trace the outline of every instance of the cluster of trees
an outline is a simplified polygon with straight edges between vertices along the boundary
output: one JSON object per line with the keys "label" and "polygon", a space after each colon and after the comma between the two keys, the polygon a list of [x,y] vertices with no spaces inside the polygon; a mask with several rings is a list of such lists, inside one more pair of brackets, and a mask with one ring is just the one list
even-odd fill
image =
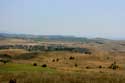
{"label": "cluster of trees", "polygon": [[40,53],[34,52],[30,52],[32,53],[27,53],[19,54],[15,56],[13,56],[6,54],[0,54],[0,58],[11,59],[30,59],[35,57]]}
{"label": "cluster of trees", "polygon": [[59,45],[47,45],[49,46],[41,45],[2,45],[1,47],[0,45],[0,49],[10,49],[8,48],[17,49],[24,49],[30,51],[36,51],[34,52],[39,51],[67,51],[76,52],[88,54],[91,54],[90,50],[86,48],[74,47],[70,47]]}
{"label": "cluster of trees", "polygon": [[0,59],[0,62],[5,64],[9,62],[11,62],[11,60],[9,59]]}

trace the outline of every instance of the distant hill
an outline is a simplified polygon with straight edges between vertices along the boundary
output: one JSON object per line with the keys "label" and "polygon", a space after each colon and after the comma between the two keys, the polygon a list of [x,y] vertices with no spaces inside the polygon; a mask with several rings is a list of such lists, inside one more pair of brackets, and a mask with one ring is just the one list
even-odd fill
{"label": "distant hill", "polygon": [[62,41],[75,42],[89,42],[89,39],[88,38],[76,37],[72,36],[68,36],[54,35],[31,35],[27,34],[29,35],[25,34],[12,34],[4,33],[0,33],[0,38],[16,38],[27,39],[31,39],[37,41]]}
{"label": "distant hill", "polygon": [[6,44],[30,44],[34,45],[36,44],[38,45],[47,43],[48,44],[62,44],[62,43],[66,45],[68,44],[68,45],[72,44],[73,45],[84,46],[95,48],[100,50],[114,52],[114,51],[125,52],[125,40],[113,40],[101,38],[91,38],[91,39],[83,37],[68,36],[54,35],[38,35],[22,34],[12,34],[4,33],[0,33],[0,38],[1,42],[0,40],[1,44],[0,42],[1,45]]}
{"label": "distant hill", "polygon": [[112,42],[113,40],[106,39],[102,38],[97,38],[89,39],[85,37],[81,37],[69,36],[53,35],[39,35],[25,34],[14,34],[4,33],[0,33],[0,39],[13,38],[15,38],[19,39],[17,38],[22,39],[29,39],[37,41],[55,41],[70,42],[78,42],[85,43],[83,42],[87,43],[94,42],[95,43],[102,44],[108,42]]}

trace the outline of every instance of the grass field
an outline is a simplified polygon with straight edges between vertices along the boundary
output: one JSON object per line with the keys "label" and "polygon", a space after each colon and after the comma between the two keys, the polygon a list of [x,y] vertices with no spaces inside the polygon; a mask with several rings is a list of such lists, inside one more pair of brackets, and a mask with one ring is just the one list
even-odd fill
{"label": "grass field", "polygon": [[[106,72],[96,72],[92,71],[76,72],[67,72],[59,71],[61,72],[56,72],[50,69],[41,69],[36,67],[36,68],[29,66],[25,68],[19,69],[17,67],[17,64],[13,64],[12,67],[9,68],[5,66],[6,67],[2,67],[6,70],[2,71],[0,71],[0,83],[8,83],[10,79],[16,79],[17,83],[124,83],[125,81],[125,75],[116,73],[117,71],[114,72],[113,70],[112,74],[110,71],[110,73]],[[10,72],[4,72],[6,71],[12,71]],[[27,66],[26,64],[25,66]],[[15,69],[17,68],[17,70]],[[51,70],[51,74],[50,72]],[[32,68],[34,69],[31,69]]]}
{"label": "grass field", "polygon": [[[78,44],[74,44],[74,46],[76,45],[80,47],[84,47],[92,49],[91,50],[92,54],[79,53],[75,52],[63,51],[43,51],[36,53],[30,52],[32,51],[27,51],[23,49],[4,49],[0,50],[0,54],[1,54],[0,60],[3,59],[8,59],[11,61],[5,64],[2,62],[0,62],[0,83],[9,83],[9,80],[12,79],[16,79],[17,83],[125,83],[125,52],[123,52],[125,48],[123,48],[125,47],[120,45],[107,43],[105,44],[96,44],[92,43],[86,44],[82,44],[76,43]],[[117,66],[118,64],[118,68],[116,69],[109,68],[110,65],[114,63],[115,61]],[[42,67],[43,63],[47,65],[47,67]],[[16,40],[15,41],[11,41],[14,45],[16,41]],[[34,66],[33,63],[37,63],[37,66]],[[114,51],[112,51],[112,47]],[[5,43],[6,45],[6,42],[2,42]],[[21,45],[23,45],[22,42]],[[10,58],[8,57],[9,55],[10,57]],[[17,42],[16,45],[18,42],[17,40]],[[69,45],[71,44],[66,44]]]}
{"label": "grass field", "polygon": [[17,72],[15,73],[20,72],[47,72],[51,73],[55,71],[56,70],[46,67],[48,68],[44,68],[40,66],[34,66],[30,64],[17,64],[13,63],[9,63],[7,64],[1,64],[0,67],[0,72],[9,72],[7,73],[12,72],[14,73]]}
{"label": "grass field", "polygon": [[[123,67],[123,68],[116,70],[108,69],[107,67],[111,64],[112,60],[112,59],[108,61],[109,60],[103,60],[96,56],[95,57],[93,56],[87,55],[85,56],[84,54],[65,52],[46,52],[41,54],[35,58],[27,60],[11,60],[13,61],[6,64],[1,63],[0,66],[0,83],[8,83],[10,79],[16,79],[17,81],[17,83],[124,83],[125,81],[125,77],[124,73],[125,73],[123,61],[118,62],[123,64],[119,67]],[[47,67],[41,67],[42,63],[43,64],[47,63]],[[76,58],[74,60],[70,60],[69,57],[72,56]],[[56,60],[58,57],[59,61],[52,62],[54,58]],[[37,66],[33,66],[33,62],[37,62]],[[98,68],[99,64],[103,66],[103,68]],[[76,62],[78,65],[76,68],[74,65]],[[91,68],[86,68],[86,66],[88,66]]]}

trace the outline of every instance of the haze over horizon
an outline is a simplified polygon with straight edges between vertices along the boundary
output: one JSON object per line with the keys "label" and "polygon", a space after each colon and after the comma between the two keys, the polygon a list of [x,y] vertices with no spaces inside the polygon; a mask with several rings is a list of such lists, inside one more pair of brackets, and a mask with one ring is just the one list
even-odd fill
{"label": "haze over horizon", "polygon": [[0,0],[0,32],[7,33],[13,33],[26,34],[45,35],[68,35],[80,37],[86,37],[93,38],[97,37],[115,39],[125,39],[125,4],[124,6],[125,1],[123,0],[74,0]]}

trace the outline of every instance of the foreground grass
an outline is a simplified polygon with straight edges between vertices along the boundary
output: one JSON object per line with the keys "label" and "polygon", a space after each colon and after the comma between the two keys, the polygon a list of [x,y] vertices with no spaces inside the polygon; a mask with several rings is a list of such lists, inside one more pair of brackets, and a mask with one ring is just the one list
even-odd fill
{"label": "foreground grass", "polygon": [[95,72],[62,72],[64,71],[57,72],[53,69],[49,68],[44,68],[40,66],[34,66],[30,64],[21,64],[9,63],[7,64],[1,64],[0,67],[0,83],[8,83],[10,79],[16,79],[17,83],[125,83],[125,75],[121,75],[114,72],[115,73],[109,73],[103,72],[105,73]]}
{"label": "foreground grass", "polygon": [[106,74],[92,73],[86,74],[88,73],[60,73],[62,72],[58,73],[54,73],[40,72],[23,72],[21,73],[0,73],[0,83],[9,83],[7,82],[11,79],[16,79],[17,81],[17,83],[125,83],[125,77],[121,76],[122,75],[112,74]]}
{"label": "foreground grass", "polygon": [[21,64],[9,63],[7,64],[1,64],[0,67],[0,83],[8,83],[10,79],[16,79],[17,83],[125,83],[125,76],[124,74],[120,74],[113,72],[115,73],[99,72],[92,72],[88,71],[87,73],[87,71],[81,72],[66,72],[60,71],[56,72],[56,70],[49,68],[48,67],[44,68],[40,66],[34,66],[30,64]]}

